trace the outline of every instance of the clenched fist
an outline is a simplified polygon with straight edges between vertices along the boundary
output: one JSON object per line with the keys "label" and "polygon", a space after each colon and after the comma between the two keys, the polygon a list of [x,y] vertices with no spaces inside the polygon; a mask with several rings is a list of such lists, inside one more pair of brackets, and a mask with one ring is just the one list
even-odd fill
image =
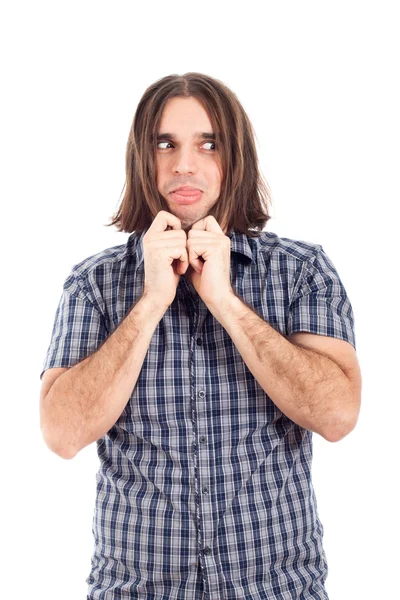
{"label": "clenched fist", "polygon": [[[173,302],[181,275],[185,273],[189,265],[186,232],[182,229],[180,220],[174,215],[162,209],[157,215],[143,238],[143,248],[145,271],[144,293],[153,296],[158,303],[167,307]],[[173,229],[167,230],[168,226]]]}

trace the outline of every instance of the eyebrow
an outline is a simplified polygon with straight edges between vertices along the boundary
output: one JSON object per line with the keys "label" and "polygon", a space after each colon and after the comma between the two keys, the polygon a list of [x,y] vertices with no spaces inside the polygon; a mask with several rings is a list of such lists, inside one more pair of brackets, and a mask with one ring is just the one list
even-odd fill
{"label": "eyebrow", "polygon": [[[216,136],[214,133],[210,132],[196,132],[192,135],[193,139],[205,139],[216,140]],[[174,140],[178,138],[175,134],[166,132],[167,133],[158,133],[156,137],[157,141],[158,140],[166,138]]]}

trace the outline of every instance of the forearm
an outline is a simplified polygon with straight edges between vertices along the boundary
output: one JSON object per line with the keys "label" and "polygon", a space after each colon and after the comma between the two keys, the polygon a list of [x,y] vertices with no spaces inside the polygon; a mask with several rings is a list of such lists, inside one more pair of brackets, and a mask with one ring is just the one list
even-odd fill
{"label": "forearm", "polygon": [[318,433],[327,439],[333,440],[346,426],[346,405],[351,397],[351,388],[349,379],[336,363],[324,356],[310,350],[296,346],[262,319],[237,296],[232,295],[224,304],[210,310],[227,331],[250,371],[266,393],[281,411],[293,421],[305,428]]}
{"label": "forearm", "polygon": [[70,459],[84,447],[102,437],[115,423],[125,408],[135,386],[155,328],[165,312],[165,308],[158,306],[153,299],[143,295],[111,335],[105,341],[98,350],[66,371],[54,382],[44,401],[44,433],[49,445],[59,454]]}

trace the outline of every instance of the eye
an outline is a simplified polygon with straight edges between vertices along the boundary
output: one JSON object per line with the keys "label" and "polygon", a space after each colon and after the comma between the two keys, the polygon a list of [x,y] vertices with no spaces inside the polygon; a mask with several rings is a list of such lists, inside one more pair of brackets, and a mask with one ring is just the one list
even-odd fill
{"label": "eye", "polygon": [[[161,141],[163,142],[158,142],[157,145],[158,149],[159,147],[159,145],[162,144],[170,144],[172,143],[165,141]],[[167,148],[159,148],[161,149],[165,149]]]}
{"label": "eye", "polygon": [[[159,141],[157,144],[157,148],[162,149],[160,150],[169,149],[165,147],[164,148],[160,147],[160,144],[166,144],[173,145],[171,142],[167,141]],[[214,148],[209,149],[209,151],[214,152],[215,150],[216,143],[212,141],[207,141],[202,144],[203,146],[206,144],[210,144],[214,146]]]}

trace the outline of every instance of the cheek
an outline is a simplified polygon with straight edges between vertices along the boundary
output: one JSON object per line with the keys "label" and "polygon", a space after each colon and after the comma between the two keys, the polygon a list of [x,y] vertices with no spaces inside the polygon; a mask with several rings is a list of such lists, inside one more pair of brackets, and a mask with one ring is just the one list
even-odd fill
{"label": "cheek", "polygon": [[156,172],[157,181],[162,185],[166,182],[171,180],[171,175],[168,166],[165,161],[161,161],[157,163]]}

